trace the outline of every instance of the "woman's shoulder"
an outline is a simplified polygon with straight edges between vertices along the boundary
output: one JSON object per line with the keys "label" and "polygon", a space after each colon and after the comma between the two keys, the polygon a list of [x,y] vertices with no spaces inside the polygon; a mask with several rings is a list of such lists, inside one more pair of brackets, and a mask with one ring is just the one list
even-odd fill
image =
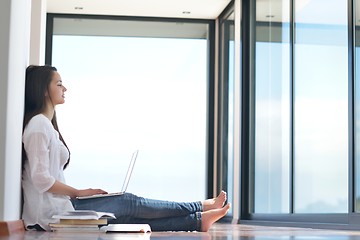
{"label": "woman's shoulder", "polygon": [[42,114],[38,114],[36,115],[30,119],[29,124],[32,123],[32,124],[36,123],[47,124],[51,124],[50,120],[44,115]]}
{"label": "woman's shoulder", "polygon": [[26,129],[31,130],[46,131],[53,128],[51,123],[49,119],[45,116],[42,114],[38,114],[31,118],[31,119],[26,127]]}

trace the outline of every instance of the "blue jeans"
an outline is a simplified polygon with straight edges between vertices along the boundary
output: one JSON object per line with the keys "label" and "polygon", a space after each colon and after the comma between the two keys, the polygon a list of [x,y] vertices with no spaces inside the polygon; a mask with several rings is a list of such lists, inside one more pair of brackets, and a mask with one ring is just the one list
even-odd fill
{"label": "blue jeans", "polygon": [[201,202],[175,202],[149,199],[140,197],[130,193],[126,193],[122,195],[88,199],[84,199],[80,200],[76,199],[71,200],[73,205],[76,210],[92,210],[102,212],[110,212],[114,213],[117,219],[109,221],[109,223],[124,223],[129,224],[136,223],[141,224],[145,223],[150,225],[153,231],[201,231],[201,216],[202,206]]}

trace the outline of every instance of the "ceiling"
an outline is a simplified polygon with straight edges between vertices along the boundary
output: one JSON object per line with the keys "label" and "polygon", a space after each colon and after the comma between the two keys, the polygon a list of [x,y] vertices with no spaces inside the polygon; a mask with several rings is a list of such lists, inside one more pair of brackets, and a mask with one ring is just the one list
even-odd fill
{"label": "ceiling", "polygon": [[[47,0],[47,12],[52,13],[79,14],[111,15],[130,16],[153,17],[181,18],[208,19],[216,19],[232,0]],[[338,8],[338,6],[347,6],[344,4],[336,4],[344,0],[331,1],[327,0],[304,0],[295,2],[297,21],[303,22],[335,24],[342,24],[346,23],[347,8]],[[258,21],[271,22],[289,22],[289,10],[290,8],[289,1],[279,0],[256,0],[257,10],[256,17]],[[322,9],[324,5],[328,6],[326,12],[319,13],[319,9]],[[356,7],[356,17],[360,16],[360,8]],[[360,0],[356,0],[357,6],[359,6]],[[331,6],[330,2],[335,2]],[[360,23],[358,19],[357,25]]]}
{"label": "ceiling", "polygon": [[47,0],[47,12],[52,13],[81,14],[111,15],[130,16],[153,17],[180,18],[207,19],[216,19],[225,8],[231,0]]}

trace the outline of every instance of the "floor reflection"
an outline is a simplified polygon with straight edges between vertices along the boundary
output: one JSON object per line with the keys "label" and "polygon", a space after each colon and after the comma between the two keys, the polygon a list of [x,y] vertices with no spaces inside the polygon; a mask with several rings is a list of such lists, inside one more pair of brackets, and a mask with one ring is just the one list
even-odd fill
{"label": "floor reflection", "polygon": [[208,240],[212,239],[227,240],[311,240],[349,240],[360,239],[360,231],[323,230],[306,228],[274,227],[242,225],[220,224],[215,224],[208,233],[196,232],[154,232],[145,234],[131,233],[69,233],[47,232],[30,232],[28,231],[23,234],[14,235],[4,238],[0,238],[0,240],[73,240],[104,240],[137,239],[150,239],[154,240],[171,239],[180,240],[184,239],[189,240]]}

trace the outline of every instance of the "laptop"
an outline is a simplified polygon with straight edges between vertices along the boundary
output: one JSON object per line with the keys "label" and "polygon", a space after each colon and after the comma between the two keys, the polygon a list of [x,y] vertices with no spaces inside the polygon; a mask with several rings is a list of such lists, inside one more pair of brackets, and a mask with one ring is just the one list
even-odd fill
{"label": "laptop", "polygon": [[122,190],[119,192],[104,194],[99,194],[88,196],[77,197],[77,199],[89,199],[103,197],[116,196],[124,194],[126,191],[132,174],[133,170],[137,157],[139,150],[136,150],[132,155],[131,159],[127,172],[126,176],[123,183]]}

